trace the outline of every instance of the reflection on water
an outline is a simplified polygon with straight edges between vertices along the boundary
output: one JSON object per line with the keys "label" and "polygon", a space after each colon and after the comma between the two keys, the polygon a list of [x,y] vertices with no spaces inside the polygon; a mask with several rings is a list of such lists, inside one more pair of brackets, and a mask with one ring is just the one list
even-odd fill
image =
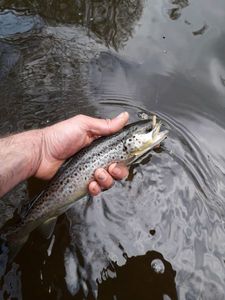
{"label": "reflection on water", "polygon": [[202,26],[203,27],[198,30],[192,32],[194,36],[195,35],[196,36],[197,35],[201,35],[205,33],[205,32],[208,28],[209,27],[205,24]]}
{"label": "reflection on water", "polygon": [[173,20],[177,20],[181,15],[181,10],[189,5],[189,0],[171,0],[172,5],[173,3],[173,8],[169,9],[168,13],[169,13],[170,18]]}
{"label": "reflection on water", "polygon": [[172,268],[171,264],[164,259],[160,253],[153,251],[149,251],[144,255],[135,257],[127,258],[125,265],[119,267],[116,263],[112,262],[108,268],[103,271],[101,275],[102,279],[99,285],[99,293],[98,298],[99,300],[104,299],[111,300],[115,299],[122,300],[129,299],[133,300],[140,299],[152,299],[157,300],[166,299],[177,300],[177,294],[174,280],[176,272]]}
{"label": "reflection on water", "polygon": [[106,46],[110,46],[118,50],[119,48],[123,46],[132,35],[136,21],[140,18],[143,7],[143,0],[124,0],[115,2],[114,0],[94,1],[84,0],[86,1],[71,1],[73,0],[65,1],[18,1],[5,1],[3,0],[1,6],[3,9],[12,8],[22,9],[40,15],[44,20],[53,25],[62,23],[77,24],[83,26],[92,32],[93,32],[104,42]]}
{"label": "reflection on water", "polygon": [[[118,299],[132,299],[130,293],[138,293],[135,299],[205,299],[209,300],[224,299],[225,290],[224,286],[225,278],[224,258],[225,236],[224,222],[225,208],[225,176],[224,141],[225,131],[224,46],[225,8],[223,0],[218,0],[212,7],[210,0],[186,1],[42,1],[5,1],[0,4],[3,12],[0,16],[0,22],[8,23],[7,14],[19,25],[15,35],[15,27],[1,28],[0,53],[1,98],[0,103],[1,134],[44,126],[80,112],[93,115],[110,117],[127,108],[133,121],[142,106],[145,111],[155,111],[160,117],[171,133],[159,151],[154,151],[139,164],[133,166],[126,181],[116,183],[112,189],[93,199],[84,199],[78,202],[63,216],[59,218],[52,240],[45,240],[34,232],[14,263],[4,270],[8,250],[1,245],[0,261],[2,268],[0,283],[6,299],[22,295],[24,299],[97,299],[108,299],[117,293]],[[2,199],[0,209],[2,213],[1,224],[12,215],[12,211],[28,198],[26,183]],[[99,285],[101,274],[104,280]],[[133,291],[133,286],[138,286],[137,290]]]}
{"label": "reflection on water", "polygon": [[31,32],[40,28],[44,25],[41,18],[37,16],[29,15],[24,16],[24,14],[20,14],[15,11],[4,10],[1,14],[0,23],[0,38],[7,38],[22,32],[24,33],[29,32]]}

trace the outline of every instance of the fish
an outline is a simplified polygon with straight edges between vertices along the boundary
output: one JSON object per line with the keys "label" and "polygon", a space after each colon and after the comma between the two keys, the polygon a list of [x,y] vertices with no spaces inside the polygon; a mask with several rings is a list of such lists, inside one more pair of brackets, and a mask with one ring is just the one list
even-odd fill
{"label": "fish", "polygon": [[154,115],[151,123],[150,119],[143,119],[130,124],[126,126],[119,132],[110,136],[105,137],[101,137],[85,148],[81,149],[78,153],[74,155],[65,162],[44,190],[24,207],[16,223],[3,230],[1,237],[8,242],[9,250],[16,255],[19,250],[27,240],[31,232],[38,227],[42,228],[43,233],[49,238],[53,232],[54,226],[58,216],[64,213],[78,200],[88,194],[88,184],[94,177],[94,173],[97,168],[103,168],[107,169],[110,164],[123,162],[125,165],[129,166],[142,156],[155,147],[156,147],[168,136],[168,130],[160,131],[162,123],[159,120],[158,124]]}

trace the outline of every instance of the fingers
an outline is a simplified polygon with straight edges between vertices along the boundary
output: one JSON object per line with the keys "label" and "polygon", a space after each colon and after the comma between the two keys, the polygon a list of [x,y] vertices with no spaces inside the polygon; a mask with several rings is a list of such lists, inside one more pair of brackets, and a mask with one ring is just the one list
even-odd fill
{"label": "fingers", "polygon": [[126,166],[122,164],[121,164],[114,163],[109,166],[108,171],[108,173],[105,169],[101,168],[97,169],[94,174],[95,180],[90,183],[88,189],[89,187],[89,193],[93,196],[95,196],[99,194],[102,190],[111,188],[113,186],[114,180],[114,179],[119,180],[120,180],[128,176],[128,170]]}
{"label": "fingers", "polygon": [[101,192],[101,188],[97,182],[96,181],[92,181],[89,185],[88,188],[89,192],[92,196],[96,196]]}
{"label": "fingers", "polygon": [[104,169],[102,168],[100,168],[96,170],[94,175],[95,179],[95,181],[92,181],[89,185],[89,191],[91,195],[95,196],[101,192],[101,190],[108,189],[112,186],[114,181],[113,180],[112,176]]}
{"label": "fingers", "polygon": [[117,180],[122,180],[122,179],[127,177],[129,173],[128,169],[124,164],[120,163],[121,164],[117,163],[114,163],[109,166],[108,170],[112,177]]}
{"label": "fingers", "polygon": [[96,170],[94,176],[97,182],[102,189],[109,189],[113,184],[113,179],[111,175],[104,169],[102,168],[100,168]]}
{"label": "fingers", "polygon": [[124,112],[112,119],[102,119],[94,118],[86,116],[80,116],[80,118],[83,117],[82,121],[85,126],[86,124],[86,130],[95,136],[104,136],[109,135],[115,133],[124,127],[128,121],[130,115],[126,112]]}

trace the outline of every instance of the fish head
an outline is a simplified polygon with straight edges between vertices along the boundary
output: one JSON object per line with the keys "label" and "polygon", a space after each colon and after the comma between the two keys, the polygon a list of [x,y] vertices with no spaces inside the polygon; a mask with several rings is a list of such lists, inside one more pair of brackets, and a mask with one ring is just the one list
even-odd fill
{"label": "fish head", "polygon": [[154,115],[151,123],[150,120],[143,120],[131,127],[129,132],[127,136],[126,137],[124,144],[124,148],[131,158],[132,157],[139,157],[160,144],[167,136],[168,134],[168,130],[166,130],[160,131],[162,124],[160,121],[156,123],[156,118]]}

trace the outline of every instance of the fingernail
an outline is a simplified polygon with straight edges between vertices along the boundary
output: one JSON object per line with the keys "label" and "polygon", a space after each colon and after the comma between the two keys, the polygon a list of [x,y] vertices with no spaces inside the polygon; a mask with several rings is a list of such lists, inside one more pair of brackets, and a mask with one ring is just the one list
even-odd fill
{"label": "fingernail", "polygon": [[100,174],[97,176],[99,180],[104,181],[106,178],[106,171],[104,170],[102,170]]}
{"label": "fingernail", "polygon": [[98,192],[98,188],[99,187],[95,186],[92,188],[94,193],[97,193]]}
{"label": "fingernail", "polygon": [[128,112],[123,112],[119,114],[116,118],[116,119],[123,118],[127,118],[128,114],[129,116]]}
{"label": "fingernail", "polygon": [[112,170],[112,175],[115,176],[120,176],[121,174],[121,170],[118,166],[117,163],[114,168]]}

